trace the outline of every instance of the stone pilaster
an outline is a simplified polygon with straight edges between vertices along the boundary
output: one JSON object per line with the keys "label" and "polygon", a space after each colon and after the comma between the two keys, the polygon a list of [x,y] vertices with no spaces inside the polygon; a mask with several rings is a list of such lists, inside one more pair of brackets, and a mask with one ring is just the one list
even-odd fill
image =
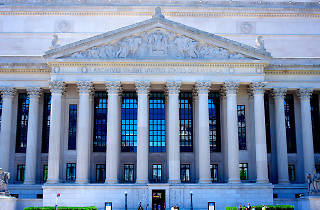
{"label": "stone pilaster", "polygon": [[118,182],[118,175],[120,160],[120,119],[120,101],[119,94],[121,87],[120,81],[110,81],[106,83],[106,87],[108,94],[108,113],[107,134],[108,132],[107,139],[107,144],[106,165],[106,183],[114,184]]}
{"label": "stone pilaster", "polygon": [[195,88],[197,92],[198,96],[198,107],[197,105],[198,110],[196,110],[198,113],[198,131],[199,136],[197,144],[198,144],[198,152],[199,158],[198,156],[199,176],[199,183],[210,183],[211,181],[210,164],[210,152],[209,129],[209,118],[208,97],[208,93],[210,86],[210,82],[206,81],[199,81],[195,83]]}
{"label": "stone pilaster", "polygon": [[90,121],[90,95],[93,89],[93,85],[92,82],[84,81],[77,82],[79,94],[79,112],[77,124],[77,146],[76,144],[77,152],[76,177],[76,182],[81,184],[88,183],[89,179],[89,170],[91,141],[90,134],[90,129],[91,127],[87,125]]}
{"label": "stone pilaster", "polygon": [[168,96],[169,107],[168,114],[169,119],[168,120],[168,153],[169,183],[179,183],[180,181],[180,147],[179,124],[179,94],[181,83],[182,82],[175,81],[171,81],[166,83],[166,85]]}
{"label": "stone pilaster", "polygon": [[138,96],[138,105],[137,128],[137,176],[136,183],[148,183],[148,159],[149,137],[149,105],[148,96],[150,85],[150,81],[136,81],[135,84]]}
{"label": "stone pilaster", "polygon": [[225,92],[226,96],[227,106],[227,147],[228,169],[228,182],[231,183],[240,183],[239,160],[239,150],[238,133],[238,129],[237,106],[237,91],[239,84],[240,83],[234,82],[225,82],[224,87]]}
{"label": "stone pilaster", "polygon": [[0,141],[0,166],[4,171],[8,171],[9,169],[10,149],[10,138],[12,130],[12,122],[11,124],[12,114],[13,100],[16,93],[15,89],[11,87],[2,87],[0,89],[2,96],[2,113],[1,120]]}
{"label": "stone pilaster", "polygon": [[276,132],[276,140],[278,171],[278,183],[281,184],[289,183],[288,172],[288,161],[287,150],[286,129],[285,120],[284,103],[284,99],[287,90],[283,88],[277,88],[273,90],[273,95],[275,103],[275,115],[276,119],[275,120],[276,126],[275,124]]}
{"label": "stone pilaster", "polygon": [[62,96],[65,89],[65,84],[61,81],[51,81],[49,84],[52,95],[51,98],[51,102],[50,125],[49,145],[48,162],[48,176],[47,183],[58,183],[60,180],[59,176],[60,162],[61,150],[60,152],[61,144],[61,135],[62,113]]}
{"label": "stone pilaster", "polygon": [[314,153],[313,140],[312,126],[311,115],[310,97],[311,97],[313,90],[314,89],[307,88],[303,88],[298,90],[298,95],[300,99],[301,113],[302,136],[303,153],[304,163],[304,170],[305,174],[310,173],[312,174],[315,167]]}
{"label": "stone pilaster", "polygon": [[254,120],[255,124],[254,126],[255,132],[256,157],[257,179],[257,183],[268,183],[268,169],[267,156],[266,137],[265,120],[264,97],[264,83],[260,82],[255,82],[250,85],[250,89],[253,95],[254,105]]}

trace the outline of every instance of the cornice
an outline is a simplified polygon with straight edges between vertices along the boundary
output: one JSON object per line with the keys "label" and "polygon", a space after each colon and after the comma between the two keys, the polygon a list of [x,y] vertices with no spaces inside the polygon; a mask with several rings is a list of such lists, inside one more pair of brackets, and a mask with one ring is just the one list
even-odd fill
{"label": "cornice", "polygon": [[309,70],[266,70],[264,71],[266,75],[320,75],[320,70],[311,70],[313,71]]}
{"label": "cornice", "polygon": [[47,64],[39,63],[11,63],[7,64],[3,63],[4,64],[0,64],[0,73],[50,73],[51,70],[50,69]]}

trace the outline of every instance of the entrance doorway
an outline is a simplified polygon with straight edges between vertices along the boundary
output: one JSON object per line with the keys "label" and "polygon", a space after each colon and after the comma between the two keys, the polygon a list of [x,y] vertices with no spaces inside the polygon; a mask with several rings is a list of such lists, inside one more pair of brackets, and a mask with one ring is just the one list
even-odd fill
{"label": "entrance doorway", "polygon": [[165,208],[165,190],[152,190],[152,210],[164,210]]}

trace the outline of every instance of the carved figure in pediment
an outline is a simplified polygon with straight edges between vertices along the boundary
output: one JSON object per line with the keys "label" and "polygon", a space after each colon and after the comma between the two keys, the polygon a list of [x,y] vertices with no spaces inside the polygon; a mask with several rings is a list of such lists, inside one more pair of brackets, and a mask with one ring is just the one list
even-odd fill
{"label": "carved figure in pediment", "polygon": [[180,36],[175,38],[174,43],[176,44],[178,52],[178,57],[187,58],[196,58],[198,57],[197,48],[198,43],[197,41],[184,36]]}
{"label": "carved figure in pediment", "polygon": [[142,42],[142,38],[140,37],[130,37],[125,39],[124,39],[118,43],[119,47],[119,49],[116,55],[116,57],[122,58],[133,57],[136,55]]}
{"label": "carved figure in pediment", "polygon": [[169,38],[167,34],[164,33],[159,30],[156,31],[148,35],[147,40],[148,44],[149,44],[151,49],[150,49],[152,53],[156,54],[157,55],[166,55],[168,51],[168,42]]}
{"label": "carved figure in pediment", "polygon": [[114,58],[116,56],[117,50],[115,46],[109,45],[105,45],[101,50],[101,54],[105,55],[102,57],[110,58]]}

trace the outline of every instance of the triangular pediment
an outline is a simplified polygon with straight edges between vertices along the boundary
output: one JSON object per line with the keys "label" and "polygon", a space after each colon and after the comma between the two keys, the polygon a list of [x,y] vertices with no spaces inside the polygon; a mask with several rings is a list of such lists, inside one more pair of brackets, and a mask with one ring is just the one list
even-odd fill
{"label": "triangular pediment", "polygon": [[86,39],[47,51],[44,57],[52,59],[74,60],[93,59],[103,60],[110,59],[114,60],[117,59],[163,59],[167,60],[184,59],[213,59],[224,60],[228,59],[243,60],[265,60],[271,57],[269,53],[264,50],[252,47],[212,34],[189,27],[182,24],[165,19],[159,12],[154,17],[148,20],[113,31],[109,32]]}

